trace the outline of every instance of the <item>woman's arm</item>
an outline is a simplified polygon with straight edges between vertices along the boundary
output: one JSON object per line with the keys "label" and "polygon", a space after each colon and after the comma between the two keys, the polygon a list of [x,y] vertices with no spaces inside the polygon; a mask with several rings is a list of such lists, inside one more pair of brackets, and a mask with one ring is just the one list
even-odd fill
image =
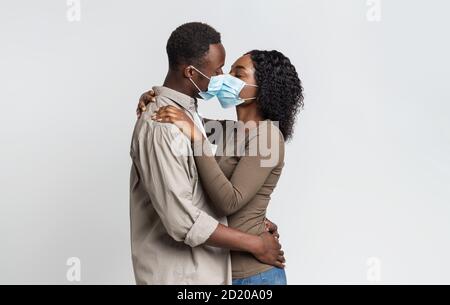
{"label": "woman's arm", "polygon": [[[211,203],[220,216],[227,216],[236,212],[242,208],[255,196],[262,186],[271,172],[284,158],[284,140],[280,136],[279,139],[274,139],[271,151],[271,157],[278,158],[268,166],[262,161],[268,159],[262,155],[260,149],[256,149],[257,153],[253,156],[248,156],[249,150],[246,150],[245,156],[241,157],[229,181],[208,149],[210,145],[204,145],[205,139],[193,143],[194,147],[194,151],[198,151],[202,145],[204,153],[200,155],[194,155],[195,160],[203,188],[211,199]],[[267,143],[271,143],[274,129],[270,128],[270,131],[266,132],[267,128],[261,127],[257,136],[250,140],[248,146],[258,145],[258,140],[262,137],[269,137]],[[278,136],[277,130],[275,135]]]}
{"label": "woman's arm", "polygon": [[[164,106],[157,111],[152,118],[157,121],[167,123],[173,123],[180,128],[187,137],[191,139],[193,145],[194,157],[203,188],[206,192],[211,200],[211,204],[215,209],[219,216],[227,216],[232,214],[244,207],[256,194],[260,189],[273,169],[279,164],[284,161],[284,140],[278,129],[266,121],[259,123],[257,135],[249,140],[244,156],[241,157],[236,167],[230,180],[225,176],[215,159],[209,141],[205,138],[185,112],[172,106]],[[270,152],[270,156],[264,156],[259,146],[261,143],[268,144],[270,143],[270,147],[262,147],[262,149]],[[272,162],[267,162],[267,159],[272,159]]]}

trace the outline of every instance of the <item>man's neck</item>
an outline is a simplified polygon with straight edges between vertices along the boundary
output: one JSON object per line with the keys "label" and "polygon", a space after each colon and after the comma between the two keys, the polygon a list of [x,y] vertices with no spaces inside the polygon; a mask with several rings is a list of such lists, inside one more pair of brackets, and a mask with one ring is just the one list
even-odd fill
{"label": "man's neck", "polygon": [[179,92],[191,97],[194,98],[196,97],[196,93],[192,91],[192,88],[186,84],[186,80],[184,78],[180,78],[175,72],[171,71],[169,71],[166,76],[163,86]]}

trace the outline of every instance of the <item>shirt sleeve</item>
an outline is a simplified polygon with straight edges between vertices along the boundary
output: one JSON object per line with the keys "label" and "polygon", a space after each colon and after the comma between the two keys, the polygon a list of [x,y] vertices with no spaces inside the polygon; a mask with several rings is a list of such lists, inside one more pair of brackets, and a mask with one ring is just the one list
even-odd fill
{"label": "shirt sleeve", "polygon": [[[270,128],[259,128],[258,135],[249,140],[246,148],[245,155],[241,157],[230,179],[226,177],[209,149],[210,146],[204,144],[209,140],[194,142],[194,151],[203,151],[203,154],[195,154],[195,160],[200,177],[202,182],[202,186],[211,200],[211,204],[217,212],[218,216],[227,216],[233,214],[245,206],[259,191],[274,168],[284,161],[284,140],[278,129]],[[267,137],[266,143],[270,143],[270,150],[271,154],[268,158],[276,158],[275,162],[265,162],[268,157],[258,148],[255,154],[251,154],[249,147],[257,147],[259,140],[263,137]]]}
{"label": "shirt sleeve", "polygon": [[154,125],[141,135],[139,143],[139,151],[143,182],[153,205],[169,235],[175,240],[183,242],[192,247],[204,244],[218,226],[218,221],[194,205],[193,200],[193,182],[188,158],[190,143],[186,138],[174,125],[149,122]]}

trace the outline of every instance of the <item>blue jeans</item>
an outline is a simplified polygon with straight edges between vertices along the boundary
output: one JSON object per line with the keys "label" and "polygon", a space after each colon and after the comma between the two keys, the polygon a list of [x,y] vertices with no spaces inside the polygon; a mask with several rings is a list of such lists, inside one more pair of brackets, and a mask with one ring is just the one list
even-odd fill
{"label": "blue jeans", "polygon": [[232,284],[235,285],[287,285],[286,273],[284,269],[274,267],[264,272],[245,278],[233,279]]}

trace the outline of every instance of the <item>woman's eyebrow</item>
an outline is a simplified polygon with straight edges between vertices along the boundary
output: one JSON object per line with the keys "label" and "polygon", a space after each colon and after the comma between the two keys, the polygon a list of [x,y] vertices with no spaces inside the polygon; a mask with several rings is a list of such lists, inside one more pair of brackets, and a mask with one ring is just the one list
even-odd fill
{"label": "woman's eyebrow", "polygon": [[246,67],[239,65],[238,66],[234,66],[233,69],[247,70]]}

